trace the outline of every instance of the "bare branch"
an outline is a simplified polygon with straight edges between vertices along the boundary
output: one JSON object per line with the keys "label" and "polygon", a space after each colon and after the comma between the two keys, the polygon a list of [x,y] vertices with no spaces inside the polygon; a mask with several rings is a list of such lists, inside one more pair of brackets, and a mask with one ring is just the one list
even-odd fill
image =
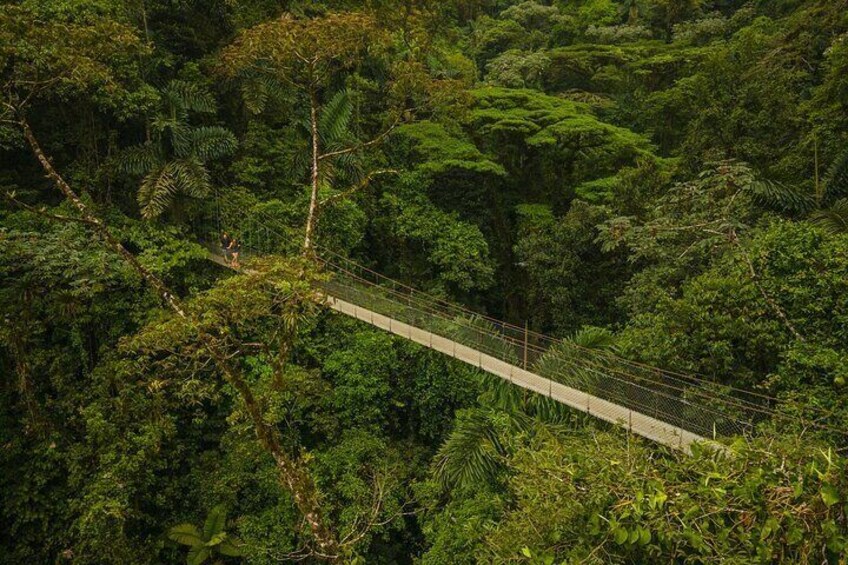
{"label": "bare branch", "polygon": [[319,162],[326,159],[356,152],[380,143],[386,138],[397,128],[401,121],[402,114],[399,114],[391,126],[374,138],[369,141],[365,142],[343,149],[322,154],[318,156]]}
{"label": "bare branch", "polygon": [[347,198],[353,194],[368,187],[373,179],[374,177],[385,174],[398,174],[399,171],[392,169],[386,169],[382,170],[377,170],[370,173],[358,184],[346,190],[333,195],[323,200],[319,204],[320,208],[325,206]]}
{"label": "bare branch", "polygon": [[97,226],[86,218],[73,217],[55,214],[47,212],[45,208],[37,208],[27,204],[15,198],[13,193],[5,192],[4,197],[14,204],[32,213],[54,220],[67,223],[69,222],[80,223],[90,226]]}
{"label": "bare branch", "polygon": [[740,252],[748,268],[752,281],[759,291],[765,301],[795,338],[802,342],[806,341],[791,322],[788,317],[773,298],[766,292],[765,288],[761,285],[759,276],[755,269],[751,258],[741,244],[735,230],[731,230],[731,240]]}

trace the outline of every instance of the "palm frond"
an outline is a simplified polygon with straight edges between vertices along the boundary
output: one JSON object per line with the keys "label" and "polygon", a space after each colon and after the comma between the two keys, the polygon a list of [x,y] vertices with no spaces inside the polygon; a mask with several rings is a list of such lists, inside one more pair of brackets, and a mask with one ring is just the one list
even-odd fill
{"label": "palm frond", "polygon": [[512,414],[520,413],[524,408],[525,399],[528,393],[523,389],[514,385],[511,383],[488,373],[483,373],[481,377],[484,392],[481,396],[481,400],[485,405],[494,407]]}
{"label": "palm frond", "polygon": [[803,213],[813,209],[816,203],[814,197],[801,191],[796,187],[773,181],[763,180],[755,180],[748,185],[748,189],[754,199],[758,204],[783,211]]}
{"label": "palm frond", "polygon": [[823,178],[825,194],[828,199],[832,199],[848,195],[848,146],[847,146],[835,159],[826,172]]}
{"label": "palm frond", "polygon": [[237,142],[236,138],[230,131],[225,128],[217,126],[200,127],[192,128],[188,135],[191,155],[198,157],[203,161],[222,157],[233,153],[237,146]]}
{"label": "palm frond", "polygon": [[258,74],[248,78],[242,82],[241,90],[244,103],[247,108],[251,113],[258,114],[262,112],[267,106],[270,101],[281,98],[285,91],[285,85],[273,77],[265,74]]}
{"label": "palm frond", "polygon": [[325,144],[331,143],[340,139],[347,133],[353,114],[353,106],[349,92],[346,90],[341,90],[335,94],[331,100],[323,107],[319,120],[319,132]]}
{"label": "palm frond", "polygon": [[192,111],[204,113],[212,113],[216,111],[216,105],[214,97],[206,87],[197,83],[180,80],[172,80],[168,84],[162,91],[163,96],[169,105],[178,112]]}
{"label": "palm frond", "polygon": [[848,233],[848,199],[843,198],[836,201],[827,209],[821,209],[814,212],[811,217],[814,222],[829,233],[834,234],[839,234]]}
{"label": "palm frond", "polygon": [[169,163],[145,175],[142,180],[137,197],[142,215],[145,219],[152,219],[162,214],[169,206],[178,192],[178,187]]}
{"label": "palm frond", "polygon": [[171,127],[171,143],[173,148],[174,156],[179,157],[188,157],[192,155],[193,143],[193,129],[185,122],[175,122]]}
{"label": "palm frond", "polygon": [[210,183],[208,172],[203,164],[196,159],[183,159],[168,163],[148,174],[142,181],[138,195],[138,199],[143,218],[150,219],[160,216],[171,205],[175,197],[180,193],[194,197],[202,197],[209,193]]}
{"label": "palm frond", "polygon": [[584,326],[569,338],[570,342],[580,347],[599,350],[614,350],[616,347],[615,335],[609,330],[605,328],[593,326]]}
{"label": "palm frond", "polygon": [[123,149],[117,156],[115,161],[116,167],[119,171],[134,175],[141,175],[147,173],[161,165],[162,158],[158,149],[155,145],[147,143]]}
{"label": "palm frond", "polygon": [[586,326],[567,339],[551,346],[533,365],[534,372],[547,378],[585,392],[595,390],[604,380],[605,373],[614,365],[615,358],[605,355],[602,351],[613,351],[615,347],[614,335],[606,329],[590,326]]}
{"label": "palm frond", "polygon": [[[346,153],[329,160],[324,161],[324,166],[327,171],[332,171],[330,176],[327,177],[327,183],[332,185],[335,179],[341,177],[349,184],[353,184],[362,180],[363,176],[362,159],[357,155],[353,153]],[[343,149],[352,146],[357,142],[350,135],[343,135],[339,140],[329,143],[325,147],[325,151],[330,152]]]}
{"label": "palm frond", "polygon": [[188,158],[175,161],[170,164],[175,174],[180,192],[188,196],[196,198],[201,198],[207,196],[211,187],[211,183],[208,170],[204,164],[197,158]]}
{"label": "palm frond", "polygon": [[493,421],[489,414],[481,410],[470,410],[459,414],[455,428],[438,452],[435,461],[435,474],[446,487],[466,488],[491,482],[501,469],[501,458],[504,452]]}

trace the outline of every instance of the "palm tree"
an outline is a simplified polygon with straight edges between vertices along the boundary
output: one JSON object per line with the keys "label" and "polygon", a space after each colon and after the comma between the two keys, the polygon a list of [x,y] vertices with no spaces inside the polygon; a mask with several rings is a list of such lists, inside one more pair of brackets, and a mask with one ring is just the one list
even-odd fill
{"label": "palm tree", "polygon": [[848,198],[842,198],[833,202],[828,208],[816,210],[812,215],[812,219],[826,231],[833,234],[848,233]]}
{"label": "palm tree", "polygon": [[215,100],[207,89],[197,84],[174,79],[161,92],[162,105],[159,113],[150,123],[148,140],[144,143],[126,149],[118,156],[118,169],[126,173],[143,176],[137,196],[142,215],[145,219],[151,219],[159,216],[172,205],[177,194],[197,198],[205,197],[210,191],[210,176],[206,164],[210,160],[232,154],[237,144],[235,136],[225,128],[217,126],[193,126],[189,124],[190,113],[215,113]]}
{"label": "palm tree", "polygon": [[241,543],[239,539],[225,532],[226,518],[226,511],[223,506],[217,506],[208,513],[202,531],[194,525],[189,523],[180,524],[171,528],[168,533],[168,538],[178,543],[189,547],[187,558],[187,565],[201,565],[210,559],[218,557],[214,564],[222,564],[221,556],[239,557],[243,554],[239,547]]}
{"label": "palm tree", "polygon": [[[487,374],[484,378],[485,391],[481,396],[481,401],[486,407],[469,409],[458,413],[456,426],[438,451],[434,463],[435,475],[445,487],[463,489],[478,487],[495,482],[503,469],[504,460],[508,453],[508,443],[504,439],[520,433],[532,433],[541,427],[561,425],[574,415],[573,411],[564,405],[543,395],[528,393],[499,378]],[[575,357],[591,357],[593,351],[612,352],[616,348],[614,335],[602,328],[586,327],[554,346],[533,365],[534,372],[556,380],[571,378],[590,379],[594,376],[589,371],[573,368]],[[564,359],[564,355],[571,359],[567,364]],[[597,359],[605,359],[602,354]]]}

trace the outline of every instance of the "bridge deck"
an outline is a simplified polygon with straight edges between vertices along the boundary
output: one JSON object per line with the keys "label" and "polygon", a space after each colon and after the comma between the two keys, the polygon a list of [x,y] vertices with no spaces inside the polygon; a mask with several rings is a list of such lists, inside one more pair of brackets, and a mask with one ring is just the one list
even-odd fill
{"label": "bridge deck", "polygon": [[[691,444],[696,441],[703,441],[713,444],[720,449],[724,447],[697,434],[643,413],[541,376],[518,366],[448,338],[368,309],[325,293],[327,304],[331,309],[392,333],[459,360],[499,377],[515,385],[545,396],[579,411],[626,429],[633,433],[663,445],[689,452]],[[209,259],[228,268],[233,267],[210,246]]]}
{"label": "bridge deck", "polygon": [[600,419],[623,427],[636,434],[661,444],[688,452],[692,441],[706,441],[701,436],[654,418],[545,378],[469,347],[433,333],[399,321],[334,297],[327,296],[327,305],[334,310],[395,334],[479,368],[521,387],[549,397],[561,403]]}

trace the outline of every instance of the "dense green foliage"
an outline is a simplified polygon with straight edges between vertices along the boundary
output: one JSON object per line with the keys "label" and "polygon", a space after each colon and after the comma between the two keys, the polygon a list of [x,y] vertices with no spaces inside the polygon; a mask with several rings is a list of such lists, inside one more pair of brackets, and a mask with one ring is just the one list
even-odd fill
{"label": "dense green foliage", "polygon": [[[246,0],[7,0],[0,3],[0,434],[0,563],[218,563],[341,560],[357,563],[847,563],[848,545],[848,5],[845,0]],[[322,279],[303,234],[314,228],[314,242],[424,291],[584,347],[778,398],[783,417],[764,421],[752,437],[735,438],[728,453],[697,445],[692,456],[666,450],[389,334],[323,310],[309,281]],[[224,228],[243,241],[250,269],[236,274],[207,260],[206,248]],[[96,214],[139,265],[126,261],[83,210]],[[62,197],[40,149],[82,201]],[[250,258],[249,243],[260,241],[277,249],[276,257]],[[322,527],[336,554],[321,553]],[[151,277],[180,298],[176,308]]]}

